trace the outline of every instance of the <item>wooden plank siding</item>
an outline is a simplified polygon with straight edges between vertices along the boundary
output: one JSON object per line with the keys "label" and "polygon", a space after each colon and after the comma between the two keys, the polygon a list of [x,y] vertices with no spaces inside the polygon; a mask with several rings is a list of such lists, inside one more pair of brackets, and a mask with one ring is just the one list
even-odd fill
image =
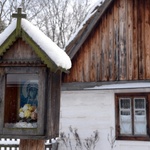
{"label": "wooden plank siding", "polygon": [[138,80],[138,67],[139,69],[138,64],[138,55],[137,46],[138,48],[137,43],[137,35],[138,37],[137,31],[137,27],[138,29],[137,24],[137,10],[138,12],[137,8],[137,6],[138,8],[137,3],[138,5],[137,0],[133,0],[133,45],[132,49],[133,53],[132,51],[133,57],[131,58],[133,58],[132,62],[133,60],[133,70],[132,68],[133,75],[132,79],[134,80]]}
{"label": "wooden plank siding", "polygon": [[114,17],[113,22],[114,27],[113,32],[114,32],[113,36],[114,34],[113,43],[114,57],[113,62],[114,60],[114,80],[118,80],[119,79],[118,77],[119,73],[118,75],[119,71],[118,72],[119,67],[119,32],[118,28],[119,16],[119,10],[118,12],[119,4],[117,0],[116,3],[113,8],[113,19]]}
{"label": "wooden plank siding", "polygon": [[88,82],[111,81],[117,81],[140,80],[150,80],[150,41],[149,43],[150,35],[150,0],[114,0],[100,19],[95,25],[92,31],[79,50],[76,54],[72,59],[72,67],[69,74],[63,74],[63,82]]}
{"label": "wooden plank siding", "polygon": [[133,5],[132,1],[129,1],[127,4],[127,11],[126,16],[127,14],[127,19],[126,26],[128,30],[127,29],[126,35],[127,33],[126,39],[127,47],[126,45],[127,51],[127,62],[129,63],[127,71],[128,80],[132,80],[133,78],[133,71],[132,73],[133,67],[133,61],[132,61],[134,56],[133,55],[133,34],[129,34],[132,33],[133,33],[133,21],[132,23],[133,19],[133,13],[132,11]]}
{"label": "wooden plank siding", "polygon": [[150,8],[150,1],[145,1],[145,34],[144,32],[145,36],[144,44],[145,46],[145,61],[146,65],[145,63],[147,69],[146,74],[145,73],[146,78],[150,78],[150,62],[149,64],[150,58],[150,41],[149,43],[150,37],[150,29],[149,31],[150,25],[150,10],[149,12]]}
{"label": "wooden plank siding", "polygon": [[126,23],[126,1],[124,0],[120,0],[119,3],[120,1],[119,6],[119,79],[122,80],[127,80],[127,64],[126,66],[127,61],[126,60],[127,56],[126,41],[126,30],[127,32]]}

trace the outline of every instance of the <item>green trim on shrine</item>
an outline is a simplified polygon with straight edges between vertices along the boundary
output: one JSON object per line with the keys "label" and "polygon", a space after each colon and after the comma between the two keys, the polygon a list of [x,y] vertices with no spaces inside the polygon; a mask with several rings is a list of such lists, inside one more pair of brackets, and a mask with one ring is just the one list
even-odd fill
{"label": "green trim on shrine", "polygon": [[18,12],[16,14],[12,14],[12,18],[13,17],[17,18],[17,23],[16,28],[2,44],[1,46],[0,44],[0,56],[3,56],[4,54],[9,48],[18,38],[22,38],[25,42],[31,46],[34,51],[44,64],[46,64],[48,68],[50,68],[52,72],[57,72],[55,71],[60,70],[67,73],[68,71],[65,69],[56,65],[56,63],[54,63],[54,62],[40,47],[24,30],[21,26],[21,18],[26,18],[26,14],[20,14],[22,13],[22,9],[20,8],[18,8]]}
{"label": "green trim on shrine", "polygon": [[47,67],[52,68],[50,69],[54,72],[56,72],[58,69],[57,65],[53,62],[43,50],[31,39],[33,38],[29,38],[31,37],[24,31],[22,31],[22,36],[23,40],[27,42],[27,44],[29,44],[35,52],[41,59],[43,62],[43,63],[47,65]]}
{"label": "green trim on shrine", "polygon": [[15,42],[17,38],[16,34],[16,30],[15,29],[12,33],[4,42],[0,47],[0,56],[4,56],[3,55],[7,50],[14,42],[14,40]]}

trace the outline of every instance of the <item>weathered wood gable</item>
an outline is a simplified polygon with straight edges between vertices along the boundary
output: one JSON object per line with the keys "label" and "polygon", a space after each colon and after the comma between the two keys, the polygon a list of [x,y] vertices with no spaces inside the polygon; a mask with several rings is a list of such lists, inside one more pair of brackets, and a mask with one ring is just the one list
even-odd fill
{"label": "weathered wood gable", "polygon": [[[69,74],[64,74],[63,78],[63,82],[87,82],[110,81],[115,81],[138,80],[145,80],[150,79],[150,44],[149,40],[150,36],[150,0],[113,0],[107,7],[105,11],[98,21],[94,24],[92,29],[89,35],[79,48],[75,55],[72,58],[72,67]],[[79,36],[77,41],[68,45],[67,50],[68,54],[75,49],[72,48],[79,43],[86,30]],[[105,2],[98,11],[99,11],[111,0],[106,0]],[[92,18],[90,21],[92,22]]]}
{"label": "weathered wood gable", "polygon": [[4,64],[9,63],[20,63],[20,66],[22,63],[22,65],[26,63],[33,63],[32,66],[35,62],[36,66],[38,62],[39,63],[43,64],[41,60],[36,54],[32,48],[24,41],[23,40],[22,38],[18,38],[8,49],[3,55],[2,57],[2,61],[6,63]]}

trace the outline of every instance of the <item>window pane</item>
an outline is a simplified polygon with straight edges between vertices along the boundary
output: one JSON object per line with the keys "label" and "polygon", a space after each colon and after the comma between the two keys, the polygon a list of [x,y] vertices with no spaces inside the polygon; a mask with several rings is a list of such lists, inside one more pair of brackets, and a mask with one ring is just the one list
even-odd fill
{"label": "window pane", "polygon": [[130,109],[131,105],[131,100],[127,98],[121,98],[120,101],[120,108],[123,109]]}
{"label": "window pane", "polygon": [[135,109],[140,109],[145,108],[145,99],[135,98],[134,101],[135,105]]}
{"label": "window pane", "polygon": [[134,101],[134,134],[137,135],[144,135],[148,134],[146,132],[147,121],[146,120],[146,102],[145,98],[135,98]]}
{"label": "window pane", "polygon": [[7,74],[6,79],[5,98],[5,109],[4,122],[5,127],[18,128],[37,128],[37,117],[38,97],[38,75],[36,74]]}
{"label": "window pane", "polygon": [[120,133],[123,134],[132,134],[132,124],[131,117],[132,119],[131,115],[132,117],[131,110],[131,99],[129,98],[121,98],[119,99],[120,119]]}

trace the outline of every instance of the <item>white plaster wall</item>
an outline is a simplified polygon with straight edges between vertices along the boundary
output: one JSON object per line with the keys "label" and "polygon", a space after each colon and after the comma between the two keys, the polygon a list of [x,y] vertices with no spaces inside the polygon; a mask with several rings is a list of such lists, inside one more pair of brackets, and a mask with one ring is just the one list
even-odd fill
{"label": "white plaster wall", "polygon": [[[100,139],[96,146],[95,150],[111,150],[111,148],[107,138],[108,138],[108,134],[110,134],[110,127],[113,127],[113,136],[115,136],[115,116],[114,97],[114,93],[123,92],[129,92],[129,90],[86,90],[82,91],[62,91],[61,96],[61,104],[60,125],[60,132],[64,132],[67,136],[69,132],[69,126],[71,126],[78,129],[78,132],[83,141],[84,141],[85,138],[90,137],[93,132],[93,131],[97,130],[99,131]],[[150,150],[150,142],[146,142],[126,141],[116,141],[114,150]],[[130,92],[143,92],[150,91],[150,89],[130,89]],[[60,149],[61,150],[63,150],[62,145]],[[73,140],[72,143],[73,145]]]}

